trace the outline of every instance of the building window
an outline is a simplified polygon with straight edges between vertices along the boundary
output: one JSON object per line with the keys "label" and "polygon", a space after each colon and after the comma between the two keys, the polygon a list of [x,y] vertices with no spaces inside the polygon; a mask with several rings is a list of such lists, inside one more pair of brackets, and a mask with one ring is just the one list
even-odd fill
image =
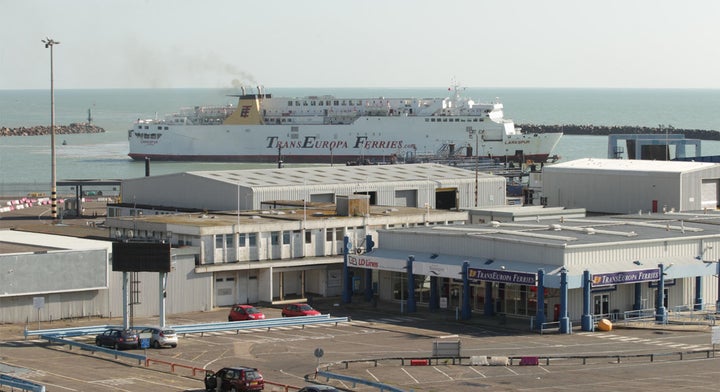
{"label": "building window", "polygon": [[241,247],[245,247],[246,245],[246,234],[242,233],[241,232],[238,236],[238,246]]}
{"label": "building window", "polygon": [[235,236],[231,235],[227,234],[229,235],[225,235],[225,240],[226,248],[230,249],[235,247],[234,246],[233,241],[234,237]]}
{"label": "building window", "polygon": [[326,229],[326,242],[327,240],[329,242],[333,240],[333,231],[332,229],[328,229],[327,231]]}
{"label": "building window", "polygon": [[248,236],[248,242],[250,247],[254,247],[257,246],[257,237],[256,233],[249,233]]}
{"label": "building window", "polygon": [[215,248],[218,249],[222,249],[223,247],[223,235],[221,234],[215,236]]}
{"label": "building window", "polygon": [[305,243],[308,244],[312,243],[312,235],[311,231],[305,231]]}
{"label": "building window", "polygon": [[279,232],[271,232],[271,245],[279,245]]}
{"label": "building window", "polygon": [[283,244],[285,245],[290,244],[290,234],[292,234],[288,231],[283,231]]}

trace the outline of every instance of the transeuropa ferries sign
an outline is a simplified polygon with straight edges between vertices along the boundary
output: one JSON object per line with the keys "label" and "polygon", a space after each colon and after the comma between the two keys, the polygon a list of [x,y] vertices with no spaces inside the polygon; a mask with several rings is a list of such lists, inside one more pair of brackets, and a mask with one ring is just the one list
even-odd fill
{"label": "transeuropa ferries sign", "polygon": [[648,269],[646,270],[624,271],[611,273],[599,274],[592,274],[592,287],[629,283],[637,283],[649,281],[656,281],[660,280],[660,269]]}
{"label": "transeuropa ferries sign", "polygon": [[525,285],[536,286],[536,274],[510,271],[468,268],[468,279],[475,281],[488,281],[504,283]]}

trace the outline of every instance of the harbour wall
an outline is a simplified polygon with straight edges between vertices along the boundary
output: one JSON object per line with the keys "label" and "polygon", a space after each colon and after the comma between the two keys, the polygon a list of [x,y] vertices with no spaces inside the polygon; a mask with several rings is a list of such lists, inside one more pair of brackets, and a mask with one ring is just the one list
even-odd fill
{"label": "harbour wall", "polygon": [[[51,135],[51,126],[31,126],[29,127],[18,127],[16,128],[0,127],[0,136],[34,136]],[[98,133],[102,133],[106,131],[103,128],[89,123],[72,123],[69,125],[55,125],[55,134],[75,134]]]}

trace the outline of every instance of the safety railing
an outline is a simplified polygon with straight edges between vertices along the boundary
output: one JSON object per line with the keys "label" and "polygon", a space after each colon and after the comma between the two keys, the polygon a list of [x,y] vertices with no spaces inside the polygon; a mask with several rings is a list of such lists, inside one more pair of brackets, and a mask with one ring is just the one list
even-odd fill
{"label": "safety railing", "polygon": [[[350,321],[349,317],[333,317],[328,314],[323,315],[279,318],[273,318],[261,320],[252,320],[216,323],[190,324],[171,326],[178,334],[200,334],[212,332],[235,331],[263,328],[268,329],[277,327],[300,326],[315,324],[337,324]],[[32,336],[73,337],[99,334],[110,328],[121,328],[123,326],[111,325],[36,330],[29,330],[26,328],[24,332],[25,338]],[[144,328],[144,326],[133,326],[132,328],[136,330]]]}
{"label": "safety railing", "polygon": [[674,324],[689,325],[715,325],[716,321],[716,315],[712,312],[708,311],[709,306],[699,306],[700,309],[695,309],[695,305],[679,305],[671,308],[668,314],[668,321]]}
{"label": "safety railing", "polygon": [[141,354],[136,354],[129,352],[117,350],[79,342],[72,340],[64,339],[61,337],[46,335],[41,335],[41,338],[47,340],[52,343],[64,345],[68,345],[71,351],[74,346],[82,350],[93,352],[93,353],[98,352],[114,356],[115,358],[122,357],[137,360],[139,365],[146,363],[147,357]]}
{"label": "safety railing", "polygon": [[181,325],[173,327],[177,334],[193,334],[197,333],[201,334],[214,332],[235,331],[254,329],[270,329],[280,327],[297,326],[301,326],[319,324],[337,324],[350,321],[349,317],[332,317],[328,314],[325,315],[278,318],[273,318],[261,320],[252,320],[217,323],[197,324]]}
{"label": "safety railing", "polygon": [[43,336],[66,337],[87,336],[85,335],[99,334],[110,328],[122,328],[122,326],[112,325],[101,325],[97,326],[77,327],[37,330],[28,330],[26,326],[24,331],[24,335],[26,339],[30,336]]}
{"label": "safety railing", "polygon": [[[536,331],[542,334],[549,332],[549,331],[558,332],[560,331],[560,321],[544,322],[538,324],[534,315],[530,319],[530,331]],[[571,334],[573,328],[572,321],[569,321],[569,331]]]}
{"label": "safety railing", "polygon": [[[661,361],[706,359],[715,358],[717,353],[720,349],[709,348],[695,350],[659,353],[617,354],[555,355],[526,355],[485,357],[486,361],[476,361],[481,356],[439,357],[389,357],[369,359],[343,360],[334,364],[347,369],[352,365],[370,365],[374,367],[385,366],[391,366],[395,363],[400,366],[413,365],[419,360],[423,360],[422,365],[433,365],[433,361],[436,365],[459,364],[468,364],[472,366],[474,361],[490,366],[525,366],[529,363],[536,365],[543,364],[547,366],[556,363],[566,367],[573,359],[584,365],[590,365],[604,363],[609,359],[613,360],[617,363],[633,360],[646,360],[650,362]],[[498,361],[492,359],[503,359]]]}
{"label": "safety railing", "polygon": [[45,386],[40,384],[34,383],[29,381],[14,377],[8,375],[0,374],[0,386],[7,386],[15,390],[15,388],[19,389],[23,391],[38,392],[45,392],[46,390]]}
{"label": "safety railing", "polygon": [[650,308],[648,309],[644,309],[628,311],[623,312],[623,321],[625,325],[626,325],[632,322],[655,322],[655,309]]}
{"label": "safety railing", "polygon": [[398,392],[406,392],[405,390],[377,382],[373,381],[366,380],[361,378],[338,374],[325,371],[317,371],[315,376],[323,377],[328,380],[332,379],[339,380],[345,382],[352,383],[352,387],[355,388],[356,384],[360,384],[365,385],[372,387],[377,388],[381,391]]}

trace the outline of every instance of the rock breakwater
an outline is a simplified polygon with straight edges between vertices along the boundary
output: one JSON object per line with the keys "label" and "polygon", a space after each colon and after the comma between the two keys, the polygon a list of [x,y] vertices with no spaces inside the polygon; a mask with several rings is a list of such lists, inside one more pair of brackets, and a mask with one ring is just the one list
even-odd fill
{"label": "rock breakwater", "polygon": [[546,125],[524,124],[517,124],[525,133],[543,133],[562,132],[566,135],[594,135],[603,136],[615,134],[655,134],[659,135],[672,134],[680,134],[690,139],[709,140],[720,140],[720,132],[713,130],[685,129],[678,129],[671,126],[661,128],[657,127],[625,126],[608,126],[586,125]]}
{"label": "rock breakwater", "polygon": [[[17,128],[0,127],[0,136],[34,136],[51,135],[51,126],[31,126],[29,127],[15,127]],[[106,131],[103,128],[89,123],[72,123],[68,125],[55,125],[55,135],[66,134],[75,134],[98,133],[102,133]]]}

